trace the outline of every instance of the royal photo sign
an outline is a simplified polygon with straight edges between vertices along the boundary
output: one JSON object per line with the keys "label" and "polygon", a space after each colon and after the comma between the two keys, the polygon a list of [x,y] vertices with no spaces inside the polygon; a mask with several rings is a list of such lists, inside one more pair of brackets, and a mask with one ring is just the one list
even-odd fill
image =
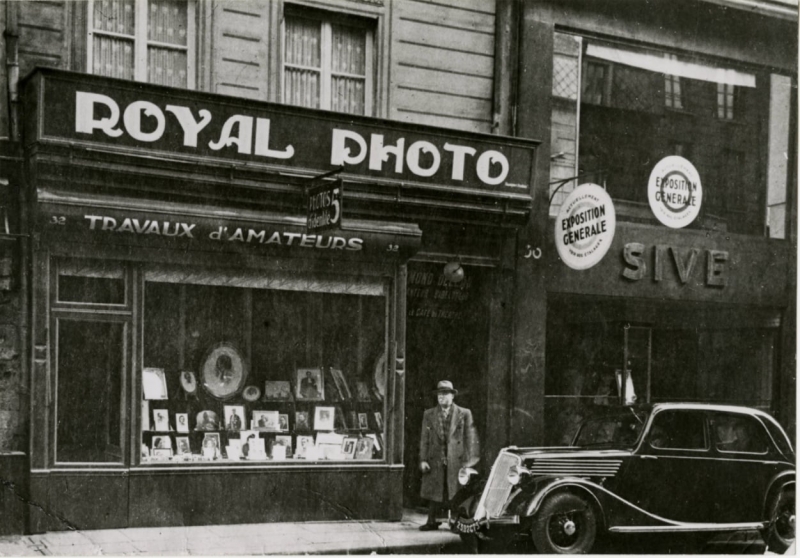
{"label": "royal photo sign", "polygon": [[614,237],[616,226],[615,208],[610,197],[602,187],[596,184],[587,183],[577,187],[570,193],[562,204],[555,222],[555,243],[559,255],[566,265],[573,269],[580,270],[591,268],[604,258],[610,247]]}

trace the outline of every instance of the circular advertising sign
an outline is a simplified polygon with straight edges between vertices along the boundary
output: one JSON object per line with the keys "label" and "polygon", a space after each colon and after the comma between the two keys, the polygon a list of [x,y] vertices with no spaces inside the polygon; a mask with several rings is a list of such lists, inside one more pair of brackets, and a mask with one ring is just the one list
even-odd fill
{"label": "circular advertising sign", "polygon": [[613,202],[605,190],[597,184],[588,183],[576,187],[567,197],[561,206],[555,224],[555,240],[558,253],[566,265],[573,269],[580,270],[588,269],[601,261],[610,248],[615,233],[616,217]]}
{"label": "circular advertising sign", "polygon": [[699,213],[702,201],[702,188],[699,175],[693,164],[681,156],[668,156],[658,162],[652,171],[648,183],[648,198],[651,209],[658,220],[663,224],[672,228],[682,228],[693,222]]}

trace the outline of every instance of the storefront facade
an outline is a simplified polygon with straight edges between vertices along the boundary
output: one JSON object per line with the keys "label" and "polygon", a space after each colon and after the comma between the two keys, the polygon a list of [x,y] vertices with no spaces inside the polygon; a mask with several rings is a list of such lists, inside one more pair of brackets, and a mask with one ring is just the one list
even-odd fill
{"label": "storefront facade", "polygon": [[[529,213],[535,143],[316,111],[43,69],[24,81],[24,142],[33,242],[31,256],[31,499],[42,507],[30,517],[30,530],[362,518],[400,519],[403,501],[406,354],[408,290],[416,283],[436,282],[446,262],[466,270],[467,281],[445,279],[428,295],[413,290],[411,297],[434,298],[414,307],[419,318],[456,319],[451,303],[462,301],[482,268],[487,278],[469,294],[470,301],[490,314],[496,296],[491,277],[515,231]],[[343,215],[340,228],[313,230],[306,225],[308,199],[330,207],[329,217]],[[484,364],[508,348],[482,347]],[[332,189],[321,196],[306,196],[308,186],[320,187]],[[501,334],[484,330],[483,340]],[[472,392],[480,391],[480,373]]]}

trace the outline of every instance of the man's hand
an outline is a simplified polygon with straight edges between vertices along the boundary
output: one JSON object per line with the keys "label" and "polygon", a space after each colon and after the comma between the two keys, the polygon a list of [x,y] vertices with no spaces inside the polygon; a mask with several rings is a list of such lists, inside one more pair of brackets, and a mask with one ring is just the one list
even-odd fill
{"label": "man's hand", "polygon": [[420,463],[420,471],[424,474],[429,472],[431,468],[430,469],[430,465],[426,462],[424,461]]}

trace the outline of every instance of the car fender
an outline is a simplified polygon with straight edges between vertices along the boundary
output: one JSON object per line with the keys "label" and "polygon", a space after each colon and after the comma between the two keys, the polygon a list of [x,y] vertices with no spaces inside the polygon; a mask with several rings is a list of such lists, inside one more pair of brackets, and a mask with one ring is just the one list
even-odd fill
{"label": "car fender", "polygon": [[773,500],[785,487],[795,487],[795,470],[785,470],[775,475],[770,481],[768,490],[765,492],[765,496],[763,504],[763,517],[768,520],[769,519],[770,507]]}
{"label": "car fender", "polygon": [[576,477],[561,477],[563,478],[554,479],[547,481],[543,484],[538,484],[526,509],[525,516],[530,518],[537,512],[545,498],[551,493],[562,490],[569,490],[586,496],[589,501],[594,505],[599,513],[599,519],[605,523],[604,516],[605,512],[600,500],[595,492],[596,489],[603,489],[598,484],[587,479]]}

